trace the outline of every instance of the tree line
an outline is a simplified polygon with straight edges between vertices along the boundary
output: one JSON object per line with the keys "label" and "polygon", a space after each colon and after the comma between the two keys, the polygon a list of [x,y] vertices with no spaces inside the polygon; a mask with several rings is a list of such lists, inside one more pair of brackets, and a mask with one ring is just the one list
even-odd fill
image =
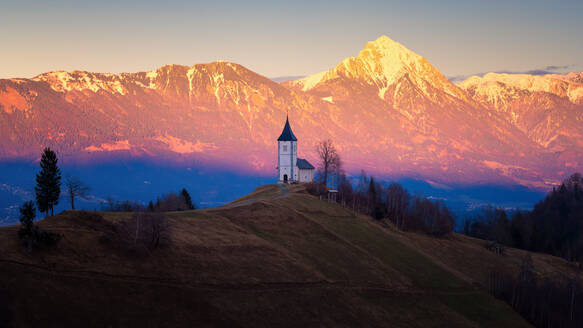
{"label": "tree line", "polygon": [[[502,209],[490,206],[464,221],[464,233],[478,238],[494,241],[487,245],[502,253],[504,248],[496,243],[537,252],[544,252],[565,258],[570,261],[581,261],[583,254],[583,180],[580,174],[574,174],[551,192],[530,211],[517,210],[511,215]],[[319,150],[320,163],[316,182],[308,186],[308,193],[329,198],[326,182],[336,179],[337,196],[327,199],[379,220],[384,219],[391,221],[398,229],[423,232],[432,235],[439,236],[452,232],[454,225],[454,216],[442,202],[430,200],[420,195],[412,195],[398,183],[391,183],[385,187],[363,171],[355,184],[351,183],[342,170],[340,157],[332,144],[328,141],[325,148],[331,161],[326,161]],[[522,259],[520,272],[515,275],[499,270],[490,271],[486,284],[487,292],[504,301],[528,321],[537,327],[557,327],[574,328],[583,326],[583,281],[575,276],[538,277],[529,254]],[[326,163],[331,163],[326,171]]]}
{"label": "tree line", "polygon": [[[62,196],[67,197],[71,205],[71,209],[75,210],[75,200],[79,198],[88,199],[90,188],[83,183],[79,178],[69,175],[65,176],[64,186],[62,180],[62,174],[58,164],[57,154],[51,148],[45,148],[41,156],[40,165],[40,171],[36,174],[35,201],[27,201],[20,208],[20,217],[21,227],[18,232],[18,236],[26,250],[31,251],[36,248],[42,248],[51,247],[57,244],[63,235],[43,230],[34,223],[37,209],[46,216],[54,215],[54,209],[59,203]],[[179,193],[172,192],[157,198],[155,202],[150,201],[147,207],[133,201],[116,201],[110,196],[102,204],[102,210],[107,211],[146,212],[159,212],[189,210],[196,209],[191,197],[184,187]],[[148,231],[153,230],[158,235],[167,230],[165,220],[159,219],[158,215],[134,215],[130,220],[120,227],[119,231],[132,230],[126,227],[133,224],[139,227],[140,225],[131,222],[151,222],[152,224],[142,224],[142,228],[152,226]],[[153,243],[157,246],[160,242],[160,237],[155,237]],[[62,195],[61,187],[64,187],[64,195]]]}
{"label": "tree line", "polygon": [[315,195],[328,197],[328,185],[333,185],[337,191],[330,199],[357,212],[370,216],[378,220],[386,219],[402,230],[423,232],[431,235],[440,236],[450,233],[453,229],[455,220],[453,214],[442,201],[431,200],[421,195],[410,193],[398,183],[392,182],[386,187],[372,176],[367,176],[366,172],[362,171],[355,186],[346,175],[342,167],[342,161],[338,152],[331,140],[325,140],[317,144],[316,149],[319,160],[318,170],[316,176],[316,182],[308,186],[308,192]]}
{"label": "tree line", "polygon": [[536,273],[530,255],[526,255],[522,260],[520,272],[516,276],[500,271],[495,270],[488,273],[487,288],[489,293],[507,303],[522,316],[537,327],[558,327],[573,328],[583,326],[583,285],[581,279],[573,277],[538,278]]}
{"label": "tree line", "polygon": [[536,252],[542,252],[561,257],[569,261],[581,262],[583,258],[583,179],[580,173],[575,173],[556,187],[530,211],[516,210],[510,216],[504,209],[488,207],[472,217],[467,218],[464,222],[464,234],[483,239],[490,240],[509,246]]}
{"label": "tree line", "polygon": [[148,205],[145,206],[137,201],[130,201],[126,200],[122,201],[118,201],[109,195],[102,204],[101,210],[107,212],[161,212],[178,211],[193,210],[197,208],[192,199],[188,191],[184,188],[179,192],[170,192],[165,194],[153,201],[149,201]]}

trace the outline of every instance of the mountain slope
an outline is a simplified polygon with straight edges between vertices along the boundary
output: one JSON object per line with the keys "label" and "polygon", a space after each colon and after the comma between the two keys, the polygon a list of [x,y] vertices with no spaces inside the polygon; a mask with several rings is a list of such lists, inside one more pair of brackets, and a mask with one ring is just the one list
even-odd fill
{"label": "mountain slope", "polygon": [[482,77],[474,76],[460,83],[459,86],[468,92],[471,97],[492,112],[498,113],[506,120],[528,135],[530,139],[546,149],[558,154],[558,160],[565,163],[565,167],[579,168],[581,164],[579,155],[583,149],[583,136],[580,127],[583,122],[583,83],[579,80],[580,74],[573,73],[566,75],[553,74],[542,76],[536,76],[521,74],[505,74],[489,73]]}
{"label": "mountain slope", "polygon": [[368,137],[370,143],[377,143],[376,150],[388,167],[394,168],[430,171],[433,176],[464,176],[463,180],[471,180],[471,176],[492,180],[500,176],[510,177],[516,180],[529,180],[539,172],[546,170],[540,165],[546,154],[522,132],[498,115],[493,115],[484,109],[481,103],[475,101],[463,90],[453,84],[422,57],[405,48],[400,44],[384,36],[368,43],[358,56],[346,59],[330,71],[313,75],[300,80],[283,83],[291,88],[330,100],[343,109],[344,116],[336,121],[342,122],[347,130],[361,133],[360,138]]}
{"label": "mountain slope", "polygon": [[[461,276],[413,247],[403,236],[377,224],[369,218],[357,216],[335,204],[323,202],[305,193],[300,185],[282,197],[279,186],[263,186],[248,197],[224,207],[211,210],[168,213],[172,243],[170,247],[156,250],[148,257],[130,257],[121,255],[101,240],[111,227],[79,212],[67,212],[40,222],[42,227],[63,233],[64,237],[57,249],[30,256],[20,251],[15,228],[0,228],[0,292],[9,295],[8,309],[0,309],[0,313],[8,313],[14,325],[75,326],[82,322],[87,326],[255,326],[387,326],[407,327],[470,326],[493,327],[507,326],[526,327],[527,323],[507,306],[474,287]],[[117,222],[128,219],[129,213],[104,213],[107,222]]]}
{"label": "mountain slope", "polygon": [[[37,157],[40,147],[49,145],[58,150],[62,156],[79,157],[109,156],[110,152],[123,153],[130,156],[168,156],[175,159],[184,156],[211,163],[218,158],[224,164],[225,157],[238,153],[247,168],[265,169],[265,157],[257,156],[273,145],[267,141],[280,129],[279,124],[289,109],[311,112],[311,107],[318,107],[319,111],[310,116],[310,129],[325,123],[327,106],[318,106],[322,101],[299,95],[239,65],[221,62],[191,66],[168,65],[151,72],[127,74],[102,74],[83,72],[53,72],[40,75],[31,80],[17,79],[0,81],[0,92],[20,95],[17,102],[7,97],[0,112],[0,124],[8,128],[1,131],[0,153],[2,157]],[[250,152],[239,152],[243,143]]]}
{"label": "mountain slope", "polygon": [[[555,79],[558,86],[545,88],[554,92],[530,91],[518,102],[503,102],[521,109],[514,110],[498,109],[474,87],[468,84],[454,85],[424,58],[385,36],[366,44],[356,57],[347,58],[331,70],[295,81],[276,83],[237,64],[220,62],[190,66],[168,65],[149,72],[110,74],[83,72],[49,72],[30,79],[0,79],[0,158],[11,161],[36,159],[44,146],[53,147],[66,161],[92,163],[124,157],[194,165],[212,165],[268,175],[276,165],[276,138],[288,113],[292,126],[299,139],[299,152],[310,161],[315,162],[314,144],[329,137],[339,147],[347,171],[356,173],[362,169],[374,174],[398,178],[404,176],[454,184],[495,183],[516,183],[543,188],[572,172],[583,169],[581,139],[577,127],[581,114],[581,105],[570,101],[579,97],[580,89],[564,85],[577,85],[579,76],[575,74]],[[514,93],[525,92],[520,83]],[[500,90],[500,98],[507,98]]]}

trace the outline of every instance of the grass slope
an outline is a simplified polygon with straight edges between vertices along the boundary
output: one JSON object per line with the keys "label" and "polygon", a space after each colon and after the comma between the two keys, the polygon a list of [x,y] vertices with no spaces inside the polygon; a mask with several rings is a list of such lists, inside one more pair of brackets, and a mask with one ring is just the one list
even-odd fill
{"label": "grass slope", "polygon": [[[449,268],[455,263],[426,249],[435,239],[413,234],[402,234],[362,216],[357,216],[337,205],[321,201],[305,193],[302,187],[263,186],[251,194],[221,208],[182,212],[165,213],[171,225],[172,246],[154,251],[148,258],[133,258],[119,254],[99,241],[107,226],[82,219],[77,212],[66,212],[39,222],[42,227],[65,234],[56,250],[27,255],[21,251],[16,235],[17,227],[0,228],[0,303],[0,321],[16,326],[159,327],[221,326],[288,327],[306,326],[477,327],[520,327],[529,325],[506,305],[473,286],[468,269]],[[102,213],[107,221],[115,222],[129,218],[128,213]],[[470,242],[463,240],[445,240],[459,246]]]}

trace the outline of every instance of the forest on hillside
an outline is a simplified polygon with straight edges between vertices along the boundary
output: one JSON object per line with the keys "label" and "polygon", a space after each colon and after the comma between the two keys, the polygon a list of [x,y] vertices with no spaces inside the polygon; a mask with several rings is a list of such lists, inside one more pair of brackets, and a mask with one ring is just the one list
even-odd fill
{"label": "forest on hillside", "polygon": [[542,252],[561,257],[572,262],[581,262],[583,258],[583,179],[580,173],[575,173],[556,187],[530,211],[517,210],[510,216],[504,209],[488,207],[478,214],[465,220],[464,225],[464,233],[471,236],[487,240],[491,240],[504,245],[536,252]]}
{"label": "forest on hillside", "polygon": [[[466,219],[464,223],[464,233],[474,237],[492,241],[489,243],[503,256],[505,251],[503,245],[535,252],[541,252],[565,258],[573,266],[580,269],[583,256],[583,180],[581,174],[575,173],[555,188],[530,211],[516,210],[511,216],[501,208],[488,207],[474,217]],[[514,276],[496,270],[489,273],[488,291],[496,297],[506,302],[537,327],[581,327],[583,320],[583,307],[580,301],[583,297],[583,282],[577,277],[560,275],[552,279],[548,277],[540,278],[537,274],[529,255],[522,262],[520,274]]]}

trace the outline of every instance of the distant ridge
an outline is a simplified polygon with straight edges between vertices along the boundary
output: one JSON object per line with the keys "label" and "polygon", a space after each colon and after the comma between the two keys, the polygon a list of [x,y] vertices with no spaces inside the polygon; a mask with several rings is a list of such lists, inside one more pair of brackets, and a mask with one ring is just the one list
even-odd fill
{"label": "distant ridge", "polygon": [[[204,163],[269,174],[275,165],[275,140],[288,112],[297,137],[301,139],[308,161],[314,161],[313,143],[329,137],[339,146],[348,172],[358,172],[362,169],[381,176],[427,178],[440,183],[517,183],[533,187],[546,188],[573,172],[583,170],[583,139],[578,126],[583,119],[583,87],[581,73],[542,76],[490,74],[454,84],[424,58],[385,35],[365,45],[356,57],[346,58],[330,70],[291,81],[277,83],[238,64],[221,61],[190,66],[167,65],[148,72],[107,74],[78,71],[68,72],[58,71],[41,74],[31,79],[0,79],[0,158],[7,160],[35,159],[43,146],[51,146],[72,161],[111,159],[120,156],[135,158],[163,158],[167,161]],[[231,162],[235,154],[240,161]]]}
{"label": "distant ridge", "polygon": [[295,80],[303,78],[304,77],[306,77],[302,75],[298,75],[294,76],[287,76],[271,77],[270,79],[275,82],[283,82]]}

